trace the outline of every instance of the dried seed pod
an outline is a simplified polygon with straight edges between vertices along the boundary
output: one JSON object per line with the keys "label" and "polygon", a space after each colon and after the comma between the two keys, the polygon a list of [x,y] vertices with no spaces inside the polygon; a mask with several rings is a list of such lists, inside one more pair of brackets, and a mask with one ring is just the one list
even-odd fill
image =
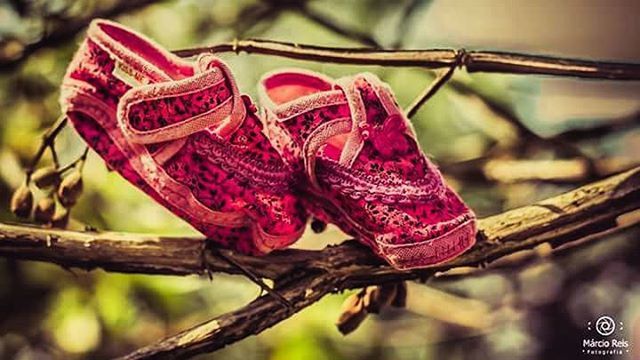
{"label": "dried seed pod", "polygon": [[69,222],[70,215],[70,211],[66,209],[63,208],[63,211],[59,212],[53,216],[53,217],[51,221],[51,226],[55,228],[59,228],[63,229],[66,228]]}
{"label": "dried seed pod", "polygon": [[396,284],[396,293],[394,298],[391,304],[393,307],[400,308],[404,308],[406,307],[407,299],[407,295],[408,291],[406,282],[403,281]]}
{"label": "dried seed pod", "polygon": [[367,315],[367,312],[364,306],[363,299],[361,294],[353,294],[346,299],[342,307],[342,312],[336,324],[339,331],[344,335],[346,335],[352,332],[363,322]]}
{"label": "dried seed pod", "polygon": [[11,211],[18,217],[23,218],[27,218],[30,216],[33,206],[33,195],[29,187],[25,183],[15,190],[12,196],[10,206]]}
{"label": "dried seed pod", "polygon": [[376,308],[378,308],[377,304],[371,304],[376,301],[378,296],[377,294],[378,290],[377,286],[370,286],[363,289],[364,294],[363,297],[363,303],[367,311],[373,310],[375,311],[372,312],[377,313]]}
{"label": "dried seed pod", "polygon": [[49,197],[44,197],[38,201],[34,210],[34,218],[36,222],[43,223],[49,223],[52,219],[55,213],[55,202],[53,198]]}
{"label": "dried seed pod", "polygon": [[74,171],[62,180],[59,186],[57,194],[60,201],[63,206],[69,207],[74,205],[81,194],[82,193],[83,185],[81,173],[77,171]]}
{"label": "dried seed pod", "polygon": [[385,285],[377,286],[373,286],[367,287],[363,300],[365,308],[369,313],[373,313],[377,314],[384,308],[389,306],[393,300],[395,296],[396,292],[396,284],[387,284]]}
{"label": "dried seed pod", "polygon": [[52,166],[48,166],[39,169],[34,172],[31,176],[32,181],[35,183],[37,187],[43,189],[56,184],[60,181],[60,177],[58,172],[56,168]]}

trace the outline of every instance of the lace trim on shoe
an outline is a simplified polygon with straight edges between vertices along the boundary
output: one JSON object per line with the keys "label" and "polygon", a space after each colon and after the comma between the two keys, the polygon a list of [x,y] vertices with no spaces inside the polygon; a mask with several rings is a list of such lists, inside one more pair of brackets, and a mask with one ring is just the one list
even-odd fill
{"label": "lace trim on shoe", "polygon": [[412,203],[431,200],[443,196],[445,188],[439,174],[433,173],[426,177],[417,181],[410,182],[388,177],[383,178],[371,175],[364,172],[349,168],[335,162],[325,159],[317,165],[323,169],[319,173],[323,183],[325,183],[330,187],[354,199],[364,199],[368,201],[377,200],[387,204],[398,203]]}
{"label": "lace trim on shoe", "polygon": [[256,160],[243,156],[239,156],[237,151],[232,147],[227,144],[217,141],[203,134],[202,136],[196,135],[193,143],[196,147],[197,151],[208,158],[208,160],[222,167],[225,171],[233,173],[244,178],[251,183],[264,187],[269,187],[275,190],[284,190],[288,188],[288,182],[290,179],[290,172],[283,166],[270,166]]}

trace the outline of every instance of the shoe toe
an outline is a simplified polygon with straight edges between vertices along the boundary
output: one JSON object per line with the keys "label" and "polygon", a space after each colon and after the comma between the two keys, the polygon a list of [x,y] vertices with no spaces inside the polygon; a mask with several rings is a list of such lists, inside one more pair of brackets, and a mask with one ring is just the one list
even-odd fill
{"label": "shoe toe", "polygon": [[413,204],[396,207],[391,206],[388,216],[388,224],[382,232],[377,232],[374,236],[374,246],[376,251],[387,260],[390,264],[399,269],[408,269],[419,268],[440,263],[451,259],[464,252],[474,244],[477,225],[475,215],[450,188],[446,188],[445,195],[440,198],[420,204]]}

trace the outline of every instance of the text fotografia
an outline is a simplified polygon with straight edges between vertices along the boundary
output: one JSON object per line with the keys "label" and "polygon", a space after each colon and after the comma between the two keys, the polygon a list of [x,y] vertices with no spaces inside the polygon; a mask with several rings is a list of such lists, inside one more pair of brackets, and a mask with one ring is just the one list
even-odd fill
{"label": "text fotografia", "polygon": [[604,315],[599,317],[594,324],[593,322],[587,322],[587,330],[595,335],[600,335],[600,338],[585,338],[582,342],[582,352],[587,355],[622,355],[629,352],[630,346],[629,341],[622,337],[623,323],[615,321],[612,317]]}

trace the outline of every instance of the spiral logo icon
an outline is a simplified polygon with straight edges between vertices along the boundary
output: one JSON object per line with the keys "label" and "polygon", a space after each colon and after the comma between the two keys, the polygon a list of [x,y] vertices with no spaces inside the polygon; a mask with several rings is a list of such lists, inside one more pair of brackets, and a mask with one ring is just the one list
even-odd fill
{"label": "spiral logo icon", "polygon": [[597,319],[595,326],[596,331],[601,335],[604,336],[608,336],[612,334],[615,330],[616,326],[615,321],[609,316],[602,316]]}

